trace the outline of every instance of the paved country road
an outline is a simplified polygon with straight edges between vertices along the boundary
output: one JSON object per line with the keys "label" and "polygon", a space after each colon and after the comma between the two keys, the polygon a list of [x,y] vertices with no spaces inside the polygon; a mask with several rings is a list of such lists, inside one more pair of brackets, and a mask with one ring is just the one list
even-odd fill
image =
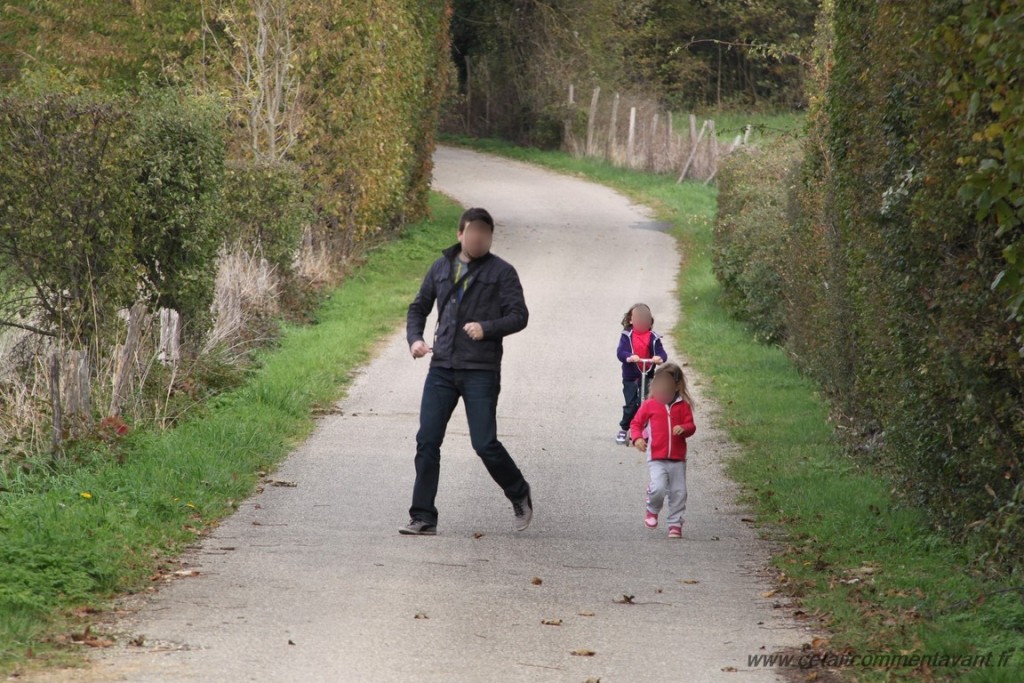
{"label": "paved country road", "polygon": [[[295,487],[270,487],[248,501],[185,558],[199,574],[170,583],[113,626],[120,644],[97,654],[88,672],[55,672],[53,680],[167,681],[584,682],[773,681],[778,671],[748,668],[746,657],[800,644],[808,635],[761,595],[770,588],[762,574],[769,551],[736,503],[737,487],[722,474],[722,462],[736,451],[715,425],[706,403],[697,400],[697,433],[690,443],[689,504],[683,541],[668,541],[664,528],[652,533],[643,527],[644,458],[637,451],[613,443],[622,399],[615,351],[622,313],[637,300],[651,304],[658,332],[670,332],[677,319],[673,292],[679,258],[673,239],[640,207],[604,187],[473,152],[443,148],[436,153],[435,187],[465,204],[486,207],[498,221],[493,250],[518,268],[531,314],[528,329],[506,340],[498,433],[534,488],[535,518],[527,532],[513,534],[511,507],[470,448],[464,414],[457,408],[442,455],[438,537],[399,537],[410,499],[418,405],[428,360],[411,360],[400,330],[359,375],[335,414],[322,419],[313,435],[272,476]],[[677,361],[685,355],[669,336],[667,353]],[[126,644],[141,634],[142,647]]]}

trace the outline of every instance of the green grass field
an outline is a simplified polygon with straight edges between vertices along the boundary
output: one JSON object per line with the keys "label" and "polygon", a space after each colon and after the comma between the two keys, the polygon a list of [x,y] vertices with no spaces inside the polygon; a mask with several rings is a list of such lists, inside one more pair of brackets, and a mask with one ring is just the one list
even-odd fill
{"label": "green grass field", "polygon": [[[878,668],[841,668],[846,680],[869,681],[935,680],[1004,683],[1024,680],[1024,598],[1019,579],[990,575],[978,561],[974,549],[955,544],[931,528],[923,511],[897,505],[886,477],[841,451],[831,431],[827,409],[814,384],[799,374],[782,348],[758,344],[744,325],[731,318],[719,302],[721,290],[711,268],[712,227],[716,210],[715,189],[692,183],[678,185],[670,178],[619,169],[591,160],[575,159],[566,154],[517,148],[499,141],[448,140],[602,182],[656,208],[660,218],[673,224],[683,258],[678,284],[680,322],[676,331],[677,343],[708,382],[710,394],[722,408],[722,425],[742,447],[742,454],[729,463],[730,474],[740,482],[762,521],[764,534],[778,540],[784,549],[774,558],[782,591],[800,599],[803,618],[832,630],[831,642],[819,645],[818,652],[882,655],[991,656],[988,667],[947,666]],[[1007,666],[997,666],[1003,653],[1012,653]],[[814,672],[798,672],[799,680]]]}
{"label": "green grass field", "polygon": [[718,136],[724,141],[729,141],[738,134],[742,133],[746,125],[752,125],[751,142],[778,137],[784,135],[802,135],[807,117],[799,113],[763,113],[751,114],[729,111],[709,111],[702,115],[698,114],[698,119],[705,118],[715,119]]}
{"label": "green grass field", "polygon": [[316,324],[285,329],[277,347],[263,352],[244,386],[216,397],[198,414],[170,432],[135,432],[110,449],[98,443],[88,452],[77,452],[72,465],[43,467],[26,476],[19,468],[0,477],[0,672],[8,673],[76,658],[76,654],[58,646],[56,636],[76,627],[75,608],[102,607],[110,597],[145,586],[164,559],[191,544],[205,527],[232,512],[236,504],[252,492],[260,471],[268,471],[312,431],[314,409],[328,406],[341,396],[352,370],[367,360],[375,340],[395,330],[427,267],[453,239],[461,208],[442,196],[432,196],[432,219],[407,229],[402,238],[373,249],[319,309]]}

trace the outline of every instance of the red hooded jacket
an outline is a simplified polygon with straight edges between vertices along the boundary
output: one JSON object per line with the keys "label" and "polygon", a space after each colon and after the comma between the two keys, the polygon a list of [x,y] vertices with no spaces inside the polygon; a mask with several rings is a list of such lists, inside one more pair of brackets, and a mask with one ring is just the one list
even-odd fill
{"label": "red hooded jacket", "polygon": [[[650,441],[648,445],[648,451],[650,459],[686,460],[687,447],[686,439],[694,434],[696,429],[690,404],[678,396],[672,404],[666,405],[653,398],[647,400],[642,403],[631,423],[631,437],[634,441],[640,438],[645,425],[650,423]],[[677,426],[684,428],[681,435],[673,434],[673,430]]]}

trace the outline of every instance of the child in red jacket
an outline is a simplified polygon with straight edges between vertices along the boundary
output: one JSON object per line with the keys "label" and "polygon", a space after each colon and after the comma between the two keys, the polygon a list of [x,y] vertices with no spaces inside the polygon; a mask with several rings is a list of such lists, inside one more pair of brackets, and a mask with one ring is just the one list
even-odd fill
{"label": "child in red jacket", "polygon": [[[682,369],[674,363],[667,363],[658,367],[651,384],[651,398],[643,402],[633,419],[630,426],[634,446],[642,452],[647,452],[650,481],[647,492],[645,526],[654,530],[658,525],[658,516],[667,497],[668,511],[667,523],[669,538],[681,538],[687,496],[686,483],[686,439],[696,432],[691,406],[692,402]],[[650,428],[650,444],[641,436],[645,426]]]}

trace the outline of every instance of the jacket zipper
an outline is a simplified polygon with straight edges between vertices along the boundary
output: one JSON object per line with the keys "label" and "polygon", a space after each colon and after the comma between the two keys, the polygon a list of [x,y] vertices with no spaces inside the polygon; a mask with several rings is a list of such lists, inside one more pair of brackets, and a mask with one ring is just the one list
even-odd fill
{"label": "jacket zipper", "polygon": [[667,440],[668,444],[668,449],[666,459],[671,460],[672,450],[672,439],[671,408],[672,404],[669,404],[665,406],[666,408],[666,418],[668,426],[668,436]]}

